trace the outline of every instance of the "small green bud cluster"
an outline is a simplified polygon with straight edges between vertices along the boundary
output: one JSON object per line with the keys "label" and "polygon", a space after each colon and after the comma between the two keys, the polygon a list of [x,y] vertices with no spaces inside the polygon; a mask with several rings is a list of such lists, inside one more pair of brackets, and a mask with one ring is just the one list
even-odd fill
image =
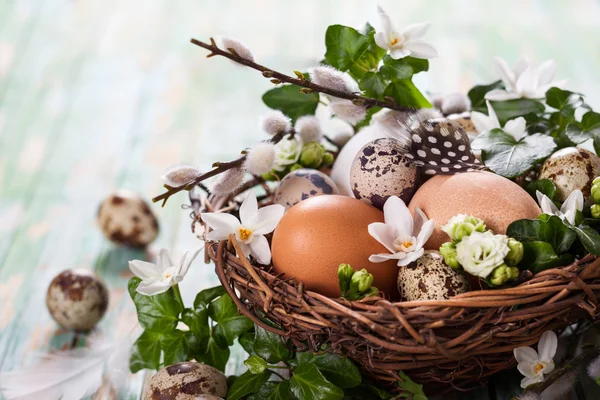
{"label": "small green bud cluster", "polygon": [[284,166],[283,168],[275,169],[260,176],[267,181],[272,181],[281,179],[290,172],[304,168],[319,169],[333,165],[335,158],[334,154],[326,150],[322,144],[315,142],[310,142],[303,145],[297,161]]}
{"label": "small green bud cluster", "polygon": [[372,286],[373,280],[373,275],[369,273],[365,268],[358,271],[354,270],[350,264],[340,264],[338,271],[338,279],[341,293],[343,297],[349,300],[358,300],[370,296],[375,295],[379,292],[377,288]]}
{"label": "small green bud cluster", "polygon": [[598,177],[593,180],[591,190],[591,195],[595,203],[590,208],[592,218],[596,219],[600,219],[600,177]]}

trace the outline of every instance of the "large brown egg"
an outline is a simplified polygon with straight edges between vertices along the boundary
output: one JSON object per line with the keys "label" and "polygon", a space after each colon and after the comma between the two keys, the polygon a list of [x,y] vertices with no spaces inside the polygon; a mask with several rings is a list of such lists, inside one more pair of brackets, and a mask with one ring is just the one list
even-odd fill
{"label": "large brown egg", "polygon": [[458,214],[469,214],[480,218],[484,220],[488,228],[499,234],[504,234],[509,224],[518,219],[535,219],[541,212],[537,204],[529,194],[514,182],[495,174],[488,172],[469,172],[453,175],[435,176],[430,179],[418,189],[408,207],[413,214],[416,207],[421,208],[428,218],[434,220],[436,228],[424,249],[437,250],[441,244],[449,240],[448,235],[440,229],[449,219]]}
{"label": "large brown egg", "polygon": [[272,242],[272,257],[275,270],[279,273],[284,273],[286,278],[293,278],[304,283],[306,289],[312,290],[330,297],[337,297],[341,295],[336,271],[341,263],[348,263],[357,270],[365,268],[374,276],[374,285],[389,297],[397,297],[396,281],[398,269],[394,260],[383,263],[371,263],[368,259],[370,255],[380,253],[390,253],[387,249],[368,234],[368,224],[384,221],[383,212],[359,200],[337,195],[311,197],[290,208],[280,221],[274,232]]}

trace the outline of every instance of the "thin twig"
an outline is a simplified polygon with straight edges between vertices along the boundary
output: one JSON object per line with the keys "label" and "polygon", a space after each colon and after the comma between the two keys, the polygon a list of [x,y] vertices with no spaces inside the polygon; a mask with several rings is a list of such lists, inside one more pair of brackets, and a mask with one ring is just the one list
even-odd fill
{"label": "thin twig", "polygon": [[337,98],[345,99],[349,100],[358,105],[361,105],[367,108],[380,107],[400,111],[414,111],[414,108],[400,105],[392,101],[386,100],[382,100],[361,96],[354,93],[337,90],[318,85],[304,78],[290,76],[276,71],[247,59],[241,57],[233,50],[226,51],[219,48],[213,38],[210,38],[210,44],[192,38],[190,42],[211,51],[206,57],[212,57],[216,55],[222,56],[235,62],[246,66],[261,72],[266,78],[275,79],[279,81],[296,85],[308,89],[308,92],[317,92],[327,94]]}

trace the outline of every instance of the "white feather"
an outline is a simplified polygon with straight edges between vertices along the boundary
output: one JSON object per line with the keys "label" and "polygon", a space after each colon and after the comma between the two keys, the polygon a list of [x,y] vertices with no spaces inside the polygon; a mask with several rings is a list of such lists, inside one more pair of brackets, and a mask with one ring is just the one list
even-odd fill
{"label": "white feather", "polygon": [[7,400],[78,400],[97,391],[101,387],[103,380],[107,380],[115,387],[122,385],[125,378],[129,375],[128,364],[133,335],[128,335],[127,339],[116,344],[99,337],[89,337],[88,342],[89,347],[69,350],[44,355],[36,365],[20,370],[0,373],[0,390]]}

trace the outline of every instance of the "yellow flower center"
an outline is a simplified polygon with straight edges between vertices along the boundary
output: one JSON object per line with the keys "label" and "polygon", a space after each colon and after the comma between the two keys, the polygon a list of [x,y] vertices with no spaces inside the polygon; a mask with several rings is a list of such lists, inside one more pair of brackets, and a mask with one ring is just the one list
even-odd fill
{"label": "yellow flower center", "polygon": [[241,240],[244,241],[248,240],[252,234],[252,231],[246,228],[242,227],[238,228],[238,234]]}
{"label": "yellow flower center", "polygon": [[397,44],[399,41],[399,39],[395,37],[391,42],[391,44],[392,46]]}
{"label": "yellow flower center", "polygon": [[393,246],[396,251],[401,252],[409,252],[414,250],[415,242],[415,238],[410,236],[402,236],[404,237],[399,237],[394,241]]}
{"label": "yellow flower center", "polygon": [[538,362],[535,366],[535,373],[538,374],[544,369],[544,365],[542,363]]}

